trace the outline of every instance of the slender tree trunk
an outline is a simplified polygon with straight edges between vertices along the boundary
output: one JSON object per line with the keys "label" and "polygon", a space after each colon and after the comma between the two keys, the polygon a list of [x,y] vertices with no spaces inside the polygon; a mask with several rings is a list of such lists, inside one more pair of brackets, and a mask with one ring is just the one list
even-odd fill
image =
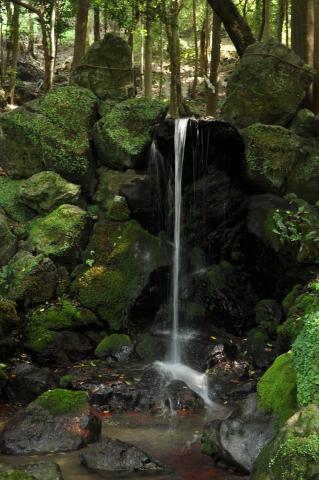
{"label": "slender tree trunk", "polygon": [[28,43],[28,52],[34,59],[35,57],[35,52],[34,48],[35,40],[34,21],[32,13],[30,11],[29,16],[29,24]]}
{"label": "slender tree trunk", "polygon": [[285,18],[286,34],[286,46],[290,47],[288,46],[290,45],[289,38],[289,31],[290,27],[289,16],[289,8],[290,0],[286,0]]}
{"label": "slender tree trunk", "polygon": [[101,37],[100,33],[101,29],[100,12],[100,8],[96,6],[95,8],[94,6],[94,42],[100,41]]}
{"label": "slender tree trunk", "polygon": [[234,44],[239,56],[243,55],[246,48],[251,44],[255,42],[255,39],[249,26],[245,20],[240,14],[238,10],[232,1],[233,0],[207,0],[213,9],[219,17],[223,23],[227,32],[231,39]]}
{"label": "slender tree trunk", "polygon": [[57,48],[56,29],[57,13],[57,9],[56,0],[53,0],[52,3],[51,11],[50,26],[50,71],[49,76],[50,88],[52,87],[54,79],[55,64],[56,60]]}
{"label": "slender tree trunk", "polygon": [[163,38],[163,26],[161,21],[160,28],[160,72],[159,91],[159,97],[162,97],[163,86],[164,76],[163,66],[164,62],[164,57]]}
{"label": "slender tree trunk", "polygon": [[319,0],[314,0],[314,67],[317,73],[316,78],[313,85],[313,98],[312,105],[314,113],[319,114]]}
{"label": "slender tree trunk", "polygon": [[75,33],[74,52],[72,68],[74,68],[79,65],[81,61],[85,54],[87,43],[88,22],[89,4],[89,0],[78,0],[77,5],[77,12]]}
{"label": "slender tree trunk", "polygon": [[314,4],[313,0],[296,0],[292,0],[292,10],[291,14],[292,18],[292,49],[308,64],[312,65],[313,61],[314,35]]}
{"label": "slender tree trunk", "polygon": [[217,112],[219,91],[218,72],[220,62],[221,52],[221,22],[218,16],[214,12],[213,19],[213,39],[211,57],[210,84],[208,92],[207,103],[207,115],[215,117]]}
{"label": "slender tree trunk", "polygon": [[144,56],[145,74],[144,78],[145,96],[148,98],[152,98],[153,62],[153,25],[151,8],[152,8],[151,4],[151,0],[148,0],[146,7],[146,22],[145,20],[146,33],[144,51]]}
{"label": "slender tree trunk", "polygon": [[199,70],[199,74],[200,76],[204,76],[205,64],[205,52],[206,36],[205,19],[204,19],[200,33],[200,46],[199,63],[200,67]]}
{"label": "slender tree trunk", "polygon": [[196,10],[197,4],[196,0],[192,0],[193,14],[193,21],[194,43],[195,52],[194,67],[194,78],[192,88],[191,96],[192,98],[196,98],[197,93],[198,73],[198,64],[199,58],[198,45],[197,24],[197,19]]}
{"label": "slender tree trunk", "polygon": [[265,13],[264,15],[265,19],[264,26],[264,30],[262,35],[262,39],[263,41],[267,41],[270,39],[271,35],[271,0],[265,0],[264,5],[264,9]]}
{"label": "slender tree trunk", "polygon": [[276,26],[276,38],[279,43],[282,43],[283,29],[285,19],[286,5],[286,0],[278,0],[278,6]]}
{"label": "slender tree trunk", "polygon": [[144,84],[145,76],[144,78],[145,72],[145,66],[144,61],[145,57],[144,50],[145,44],[144,26],[145,25],[141,24],[141,49],[140,53],[141,73],[141,86],[142,92],[144,89]]}
{"label": "slender tree trunk", "polygon": [[19,52],[19,29],[20,7],[15,4],[13,13],[12,22],[12,56],[10,73],[8,93],[7,94],[7,100],[12,106],[14,103],[15,91],[17,72],[17,67]]}

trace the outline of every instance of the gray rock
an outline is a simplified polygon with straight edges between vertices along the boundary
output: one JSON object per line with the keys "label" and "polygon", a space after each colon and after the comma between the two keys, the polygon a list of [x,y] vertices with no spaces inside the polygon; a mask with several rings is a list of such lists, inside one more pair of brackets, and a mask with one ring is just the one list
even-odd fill
{"label": "gray rock", "polygon": [[86,450],[80,453],[80,459],[82,464],[90,470],[101,474],[113,472],[114,474],[119,473],[129,475],[137,472],[141,474],[156,474],[164,472],[165,468],[161,463],[153,459],[146,453],[133,445],[117,440],[107,438],[97,444],[89,446]]}
{"label": "gray rock", "polygon": [[248,472],[252,470],[253,464],[264,447],[274,436],[276,432],[275,425],[275,419],[259,412],[257,394],[250,394],[237,410],[228,419],[214,421],[206,427],[203,442],[210,443],[212,447],[211,453],[220,457],[228,463],[236,466]]}
{"label": "gray rock", "polygon": [[91,90],[102,100],[108,99],[120,101],[132,97],[134,93],[132,61],[132,54],[129,45],[121,38],[108,33],[102,40],[93,44],[84,57],[82,63],[71,73],[71,82],[80,86]]}
{"label": "gray rock", "polygon": [[248,47],[238,66],[229,81],[227,88],[227,98],[222,110],[222,117],[240,128],[244,128],[254,123],[260,123],[279,125],[286,125],[294,115],[314,77],[314,71],[308,66],[293,52],[283,45],[270,40],[266,43],[256,43]]}

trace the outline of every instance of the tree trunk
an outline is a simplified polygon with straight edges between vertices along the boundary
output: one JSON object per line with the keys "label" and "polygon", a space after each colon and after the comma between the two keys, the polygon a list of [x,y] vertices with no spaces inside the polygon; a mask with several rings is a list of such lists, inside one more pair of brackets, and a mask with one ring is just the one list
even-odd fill
{"label": "tree trunk", "polygon": [[287,0],[278,0],[278,6],[276,24],[276,38],[279,43],[282,43],[283,29],[285,19],[286,11],[286,6]]}
{"label": "tree trunk", "polygon": [[271,0],[264,0],[264,27],[262,35],[262,41],[266,42],[270,39],[271,35]]}
{"label": "tree trunk", "polygon": [[313,85],[313,98],[312,105],[314,113],[319,114],[319,0],[314,0],[314,67],[317,73],[316,78]]}
{"label": "tree trunk", "polygon": [[307,63],[311,65],[313,64],[314,34],[314,4],[313,0],[296,0],[292,0],[292,10],[291,14],[292,22],[292,49]]}
{"label": "tree trunk", "polygon": [[32,13],[30,11],[29,16],[29,23],[28,42],[28,53],[34,58],[36,58],[34,48],[35,40],[34,21]]}
{"label": "tree trunk", "polygon": [[101,28],[100,13],[100,8],[98,7],[94,7],[94,42],[96,42],[100,40],[101,38],[100,32]]}
{"label": "tree trunk", "polygon": [[196,0],[192,0],[193,14],[193,22],[194,44],[195,53],[194,66],[194,78],[192,88],[191,96],[193,99],[196,98],[197,93],[198,73],[198,62],[199,58],[198,45],[197,24],[196,6],[197,6]]}
{"label": "tree trunk", "polygon": [[231,0],[207,0],[213,9],[219,17],[223,23],[228,34],[234,44],[234,45],[240,57],[243,55],[246,48],[251,44],[255,42],[255,39],[248,24],[240,14],[238,10]]}
{"label": "tree trunk", "polygon": [[148,98],[152,98],[152,91],[153,69],[153,28],[152,19],[151,4],[151,0],[148,0],[146,7],[146,19],[145,23],[146,33],[144,51],[144,67],[145,71],[144,80],[145,96]]}
{"label": "tree trunk", "polygon": [[15,4],[13,13],[12,22],[12,54],[10,75],[9,82],[9,86],[7,96],[7,101],[12,105],[14,105],[15,88],[16,84],[17,69],[17,65],[19,53],[19,27],[20,7]]}
{"label": "tree trunk", "polygon": [[288,48],[290,44],[289,39],[290,22],[289,15],[289,11],[290,1],[288,0],[286,0],[285,18],[286,32],[286,45]]}
{"label": "tree trunk", "polygon": [[56,32],[57,9],[56,0],[53,0],[52,3],[51,9],[50,28],[50,69],[49,78],[50,88],[52,87],[54,79],[54,75],[56,58],[57,51]]}
{"label": "tree trunk", "polygon": [[75,31],[74,54],[72,67],[73,69],[80,64],[81,61],[85,54],[87,42],[88,19],[89,7],[89,0],[78,0],[77,5],[76,27]]}
{"label": "tree trunk", "polygon": [[160,28],[160,72],[159,91],[159,96],[161,99],[162,95],[164,79],[164,73],[163,69],[164,59],[163,37],[163,26],[161,21]]}
{"label": "tree trunk", "polygon": [[217,112],[219,91],[218,72],[220,62],[221,52],[221,22],[219,18],[215,12],[213,18],[213,40],[211,56],[210,82],[208,94],[207,99],[207,115],[215,117]]}

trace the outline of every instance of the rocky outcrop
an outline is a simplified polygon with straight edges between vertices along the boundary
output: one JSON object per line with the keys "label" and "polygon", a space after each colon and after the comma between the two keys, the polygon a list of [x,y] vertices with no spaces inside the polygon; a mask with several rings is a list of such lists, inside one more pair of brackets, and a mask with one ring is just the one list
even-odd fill
{"label": "rocky outcrop", "polygon": [[43,170],[53,170],[72,182],[81,184],[88,188],[92,179],[92,165],[89,139],[90,131],[95,119],[96,96],[88,90],[77,87],[68,86],[52,90],[42,99],[27,104],[23,107],[2,115],[0,121],[0,164],[11,178],[27,178],[34,174]]}
{"label": "rocky outcrop", "polygon": [[240,128],[244,128],[252,124],[260,122],[265,124],[286,125],[296,112],[304,97],[306,92],[314,77],[314,71],[308,66],[293,52],[283,45],[277,44],[272,40],[265,43],[259,42],[248,47],[243,56],[240,63],[231,77],[227,86],[227,97],[222,109],[222,118]]}
{"label": "rocky outcrop", "polygon": [[84,57],[80,65],[73,70],[71,77],[71,83],[90,89],[99,98],[103,100],[108,99],[121,101],[134,96],[132,57],[131,50],[127,43],[121,38],[108,33],[102,40],[93,44]]}
{"label": "rocky outcrop", "polygon": [[85,392],[72,392],[65,389],[50,390],[13,416],[0,436],[0,446],[2,452],[11,455],[23,455],[35,453],[45,453],[69,451],[76,450],[90,443],[98,440],[101,428],[101,421],[90,413],[90,409]]}
{"label": "rocky outcrop", "polygon": [[228,463],[248,472],[252,470],[253,465],[264,446],[272,439],[275,434],[274,420],[270,417],[263,414],[258,410],[257,396],[251,393],[242,404],[238,410],[225,420],[216,420],[207,426],[202,439],[202,446],[203,452],[222,459]]}
{"label": "rocky outcrop", "polygon": [[80,453],[81,463],[91,471],[101,474],[113,473],[115,475],[129,475],[134,473],[145,474],[149,475],[154,474],[165,473],[165,467],[159,462],[153,459],[146,453],[133,445],[117,440],[106,438],[101,443],[90,446],[84,451]]}

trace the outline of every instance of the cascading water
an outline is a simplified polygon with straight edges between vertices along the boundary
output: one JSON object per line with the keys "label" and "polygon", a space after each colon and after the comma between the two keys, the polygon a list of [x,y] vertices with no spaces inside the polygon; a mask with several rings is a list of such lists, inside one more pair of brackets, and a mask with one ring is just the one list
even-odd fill
{"label": "cascading water", "polygon": [[168,384],[173,380],[179,380],[184,382],[187,386],[201,397],[204,401],[206,406],[211,407],[215,404],[209,399],[207,380],[206,375],[196,371],[190,367],[182,363],[183,351],[182,353],[183,336],[180,332],[180,325],[179,318],[180,306],[181,254],[181,233],[182,211],[182,189],[183,169],[185,150],[186,138],[189,119],[179,119],[175,121],[175,136],[174,141],[175,157],[174,196],[174,243],[173,266],[172,305],[172,326],[170,356],[168,362],[156,362],[155,365],[164,376]]}

